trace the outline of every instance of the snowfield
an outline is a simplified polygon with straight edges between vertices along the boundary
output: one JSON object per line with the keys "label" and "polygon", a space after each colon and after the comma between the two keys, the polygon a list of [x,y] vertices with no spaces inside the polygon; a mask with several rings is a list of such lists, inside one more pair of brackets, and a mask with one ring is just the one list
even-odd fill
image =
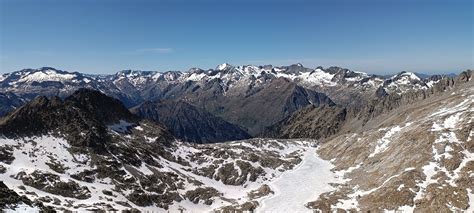
{"label": "snowfield", "polygon": [[[240,205],[246,202],[258,201],[257,212],[312,212],[305,207],[306,203],[317,199],[321,193],[333,190],[329,183],[338,182],[337,174],[331,171],[334,166],[328,161],[321,159],[316,153],[315,142],[302,140],[271,140],[266,139],[248,140],[208,145],[195,145],[179,142],[177,147],[172,154],[187,161],[190,165],[182,165],[160,157],[153,159],[164,167],[159,168],[143,162],[140,166],[122,165],[126,176],[130,178],[139,174],[151,177],[157,172],[166,172],[175,174],[183,177],[185,187],[177,191],[184,196],[189,191],[210,186],[221,194],[212,198],[214,202],[207,204],[200,202],[194,202],[184,197],[180,202],[175,202],[166,210],[155,205],[141,206],[133,204],[127,197],[131,192],[130,190],[117,191],[116,186],[111,178],[95,176],[95,181],[87,182],[76,179],[72,175],[89,170],[93,170],[97,167],[90,164],[93,157],[88,154],[70,153],[71,147],[66,140],[52,136],[43,136],[19,139],[8,139],[0,136],[0,148],[12,153],[13,161],[9,163],[0,161],[0,166],[5,169],[5,173],[0,173],[0,180],[20,195],[25,195],[31,200],[47,197],[56,199],[57,203],[46,203],[50,207],[61,208],[67,203],[74,204],[74,210],[82,212],[92,208],[97,204],[102,203],[96,208],[103,208],[102,204],[110,206],[117,210],[124,210],[128,208],[115,202],[130,202],[130,207],[145,211],[162,212],[181,212],[209,212],[232,205]],[[244,160],[245,152],[254,152],[258,154],[268,153],[268,155],[279,156],[281,160],[289,160],[295,155],[301,157],[301,162],[296,162],[292,168],[286,168],[282,165],[275,168],[263,167],[264,174],[251,182],[249,177],[242,185],[228,185],[219,180],[194,173],[192,168],[196,169],[208,167],[222,158],[210,155],[205,155],[205,162],[199,162],[191,160],[197,156],[202,156],[205,150],[214,150],[213,153],[227,150],[237,154],[233,157],[223,160],[221,164],[217,164],[216,173],[225,163],[230,163],[236,166],[238,161]],[[90,193],[90,197],[83,199],[78,199],[50,193],[26,184],[17,175],[22,172],[29,175],[35,172],[39,172],[58,176],[60,181],[67,182],[72,181],[88,189]],[[255,198],[249,196],[250,192],[258,189],[267,184],[274,193]],[[109,132],[119,135],[128,129],[129,124],[122,121],[118,124],[109,126]],[[37,212],[36,208],[25,205],[21,205],[7,211]],[[53,170],[50,163],[61,163],[65,168],[63,172]],[[111,200],[105,196],[104,191],[113,192],[114,196]],[[143,132],[145,128],[140,126],[133,128],[138,132]],[[261,163],[248,161],[256,168],[260,167]],[[242,170],[238,169],[238,175],[242,174]],[[196,185],[196,181],[204,185]]]}
{"label": "snowfield", "polygon": [[306,203],[317,199],[320,194],[335,189],[328,184],[332,182],[337,182],[336,174],[330,170],[334,167],[329,161],[319,158],[316,153],[316,149],[312,148],[307,150],[302,163],[295,169],[283,174],[269,185],[271,189],[276,193],[273,196],[263,199],[261,207],[257,209],[257,212],[265,213],[282,212],[311,212],[313,211],[305,207]]}

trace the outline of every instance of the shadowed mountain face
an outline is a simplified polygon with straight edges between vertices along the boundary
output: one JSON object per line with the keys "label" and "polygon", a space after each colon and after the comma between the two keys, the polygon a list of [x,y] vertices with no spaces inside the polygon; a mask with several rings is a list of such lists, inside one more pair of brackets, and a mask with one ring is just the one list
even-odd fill
{"label": "shadowed mountain face", "polygon": [[211,101],[205,95],[202,100],[198,95],[194,97],[186,96],[190,102],[203,105],[206,109],[230,122],[247,128],[249,134],[254,136],[260,134],[266,127],[274,124],[285,118],[294,112],[307,106],[312,105],[316,106],[325,105],[331,106],[335,105],[329,97],[322,93],[315,92],[304,88],[284,78],[274,79],[264,86],[257,88],[247,94],[234,97],[220,96],[222,97]]}
{"label": "shadowed mountain face", "polygon": [[132,109],[131,112],[143,118],[152,120],[161,124],[168,128],[176,137],[188,142],[203,143],[211,143],[251,138],[246,132],[239,127],[209,113],[184,101],[177,101],[167,100],[169,101],[151,102],[146,102]]}
{"label": "shadowed mountain face", "polygon": [[24,104],[25,102],[25,100],[19,97],[13,93],[9,92],[5,93],[0,93],[0,117],[12,111],[16,108]]}

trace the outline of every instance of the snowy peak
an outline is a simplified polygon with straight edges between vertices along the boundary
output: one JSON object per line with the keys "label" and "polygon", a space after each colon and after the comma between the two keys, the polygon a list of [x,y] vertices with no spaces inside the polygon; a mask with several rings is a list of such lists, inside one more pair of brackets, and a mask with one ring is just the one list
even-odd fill
{"label": "snowy peak", "polygon": [[136,78],[134,77],[145,76],[152,76],[158,73],[157,71],[150,71],[132,70],[124,70],[116,73],[115,76],[121,77]]}
{"label": "snowy peak", "polygon": [[396,80],[400,80],[401,79],[405,81],[407,80],[412,81],[419,81],[422,79],[419,76],[412,72],[404,71],[401,72],[391,77],[390,79]]}
{"label": "snowy peak", "polygon": [[[362,99],[380,94],[402,94],[410,91],[431,88],[439,79],[431,78],[427,79],[410,72],[402,72],[391,77],[386,78],[335,66],[326,68],[318,67],[314,69],[305,67],[300,63],[284,66],[266,65],[262,66],[248,65],[235,66],[224,62],[213,69],[204,70],[195,67],[186,72],[176,71],[161,72],[151,71],[124,70],[111,75],[90,75],[73,72],[67,72],[48,67],[37,69],[28,69],[2,75],[0,79],[0,93],[13,92],[30,100],[38,95],[67,97],[79,88],[92,88],[119,99],[129,107],[136,106],[150,97],[154,100],[168,91],[174,95],[180,95],[180,91],[188,91],[189,86],[204,88],[218,88],[218,93],[234,96],[245,95],[249,94],[276,78],[284,78],[306,88],[323,92],[331,96],[340,96],[341,91],[345,94],[359,94]],[[336,102],[352,102],[349,100],[336,100]],[[171,88],[182,88],[177,90]]]}
{"label": "snowy peak", "polygon": [[110,78],[115,85],[120,88],[126,87],[130,84],[134,87],[143,87],[148,83],[156,82],[160,77],[162,73],[155,71],[150,71],[128,70],[124,70],[118,72]]}
{"label": "snowy peak", "polygon": [[429,83],[429,79],[424,80],[414,73],[412,72],[403,71],[385,80],[383,87],[386,93],[391,94],[395,93],[400,95],[407,92],[411,91],[415,91],[430,88],[431,83]]}
{"label": "snowy peak", "polygon": [[35,82],[52,81],[58,81],[62,82],[71,80],[78,77],[79,76],[75,73],[71,73],[47,67],[43,67],[43,68],[25,73],[18,81],[19,82],[32,82],[37,81]]}
{"label": "snowy peak", "polygon": [[26,69],[10,73],[5,74],[0,77],[0,84],[7,85],[15,86],[19,86],[25,84],[40,84],[50,82],[55,82],[63,84],[86,84],[96,79],[90,75],[86,75],[76,72],[70,72],[59,70],[49,67],[43,67],[38,69]]}
{"label": "snowy peak", "polygon": [[216,70],[220,70],[221,71],[231,69],[233,66],[227,63],[225,63],[218,65],[216,68]]}

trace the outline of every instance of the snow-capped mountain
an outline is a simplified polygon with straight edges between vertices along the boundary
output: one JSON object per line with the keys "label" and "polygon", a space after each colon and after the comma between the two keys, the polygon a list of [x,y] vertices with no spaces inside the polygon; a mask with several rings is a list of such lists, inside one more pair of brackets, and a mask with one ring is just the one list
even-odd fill
{"label": "snow-capped mountain", "polygon": [[96,79],[94,77],[83,74],[76,72],[70,72],[59,70],[49,67],[43,67],[38,69],[26,69],[11,73],[4,74],[0,79],[2,86],[6,86],[19,87],[23,85],[34,84],[39,84],[47,82],[59,82],[65,84],[86,84]]}
{"label": "snow-capped mountain", "polygon": [[206,70],[194,68],[187,72],[173,71],[166,72],[125,70],[111,75],[88,75],[75,72],[63,71],[48,67],[37,69],[27,69],[2,75],[0,79],[1,91],[6,92],[10,91],[22,94],[34,93],[36,87],[41,87],[45,93],[48,88],[61,96],[69,90],[74,91],[79,87],[88,87],[98,89],[105,89],[104,92],[118,90],[126,94],[149,89],[157,86],[164,87],[173,84],[183,84],[190,81],[203,85],[217,79],[222,86],[222,90],[231,94],[239,94],[246,91],[232,92],[265,83],[275,78],[286,78],[310,89],[338,87],[353,87],[362,88],[373,92],[381,86],[388,92],[402,93],[410,89],[425,89],[430,87],[434,82],[429,79],[421,79],[413,73],[403,72],[387,79],[381,77],[337,67],[330,67],[326,69],[320,67],[313,69],[307,68],[300,64],[279,67],[275,67],[271,65],[259,66],[248,65],[242,66],[235,66],[225,63],[218,66],[214,69]]}
{"label": "snow-capped mountain", "polygon": [[427,78],[423,79],[414,73],[412,72],[408,72],[404,71],[397,74],[391,77],[384,82],[383,88],[386,93],[395,93],[400,95],[409,91],[424,90],[428,89],[438,82],[438,80],[433,78]]}
{"label": "snow-capped mountain", "polygon": [[[357,72],[338,67],[331,67],[327,68],[319,67],[312,69],[299,64],[277,67],[271,65],[257,66],[252,65],[236,66],[224,63],[214,69],[204,70],[195,67],[186,72],[176,71],[161,72],[151,71],[140,71],[124,70],[111,75],[93,75],[63,71],[48,67],[37,69],[27,69],[2,75],[0,79],[0,93],[12,92],[19,96],[30,100],[39,95],[67,97],[79,88],[89,88],[101,91],[120,100],[129,108],[148,100],[172,99],[184,97],[189,91],[182,88],[186,87],[192,87],[199,90],[213,90],[212,94],[230,97],[237,97],[248,96],[264,87],[276,78],[285,78],[305,88],[326,94],[338,104],[358,106],[367,104],[371,99],[389,94],[401,94],[415,90],[426,90],[438,81],[431,78],[421,78],[412,73],[403,72],[389,78],[385,78],[361,72]],[[201,107],[207,108],[197,103],[193,103]]]}
{"label": "snow-capped mountain", "polygon": [[257,66],[252,65],[236,66],[224,63],[213,69],[206,70],[194,68],[186,72],[176,71],[161,72],[151,71],[138,71],[126,70],[110,75],[92,75],[62,71],[47,67],[34,70],[30,69],[23,70],[3,75],[0,84],[0,92],[10,92],[29,101],[38,95],[66,97],[81,88],[95,89],[120,100],[128,107],[134,107],[146,101],[175,100],[183,100],[231,123],[239,126],[247,130],[249,134],[255,136],[263,133],[266,128],[286,118],[292,113],[309,105],[317,106],[334,103],[344,107],[363,108],[374,100],[390,95],[401,95],[419,91],[428,91],[438,82],[446,77],[432,77],[423,79],[410,72],[403,72],[389,78],[377,76],[338,67],[318,67],[314,69],[307,68],[300,64],[276,67],[271,65]]}

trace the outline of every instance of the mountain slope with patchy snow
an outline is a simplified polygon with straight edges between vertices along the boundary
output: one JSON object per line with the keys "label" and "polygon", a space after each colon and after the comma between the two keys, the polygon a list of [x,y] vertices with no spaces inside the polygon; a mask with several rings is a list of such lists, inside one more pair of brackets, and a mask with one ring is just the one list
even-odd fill
{"label": "mountain slope with patchy snow", "polygon": [[325,159],[330,160],[336,166],[334,170],[339,171],[346,181],[336,184],[336,190],[325,193],[313,202],[309,203],[309,207],[322,210],[338,209],[365,211],[399,210],[429,212],[471,211],[474,205],[474,128],[474,85],[471,81],[453,88],[443,93],[413,104],[407,105],[370,120],[365,126],[351,133],[341,134],[327,140],[319,150],[319,154]]}

